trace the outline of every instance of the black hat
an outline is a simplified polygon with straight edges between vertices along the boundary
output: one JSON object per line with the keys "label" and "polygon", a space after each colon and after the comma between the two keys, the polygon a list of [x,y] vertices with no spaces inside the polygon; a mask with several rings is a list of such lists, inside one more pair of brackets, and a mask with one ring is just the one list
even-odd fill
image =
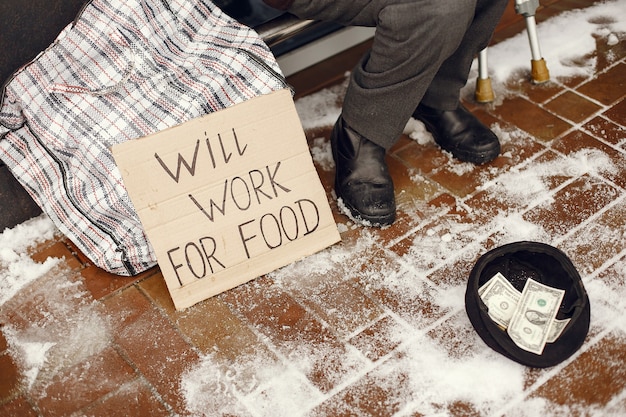
{"label": "black hat", "polygon": [[[491,250],[480,257],[473,268],[470,274],[465,296],[466,311],[473,326],[481,338],[489,347],[511,359],[527,366],[542,368],[553,366],[565,360],[578,350],[584,341],[589,329],[590,315],[589,300],[580,276],[570,259],[559,249],[543,243],[523,241],[505,245]],[[555,342],[546,344],[542,354],[536,354],[522,349],[516,345],[509,335],[490,318],[487,307],[478,294],[479,288],[499,272],[521,293],[528,278],[548,286],[565,290],[565,294],[556,318],[560,320],[571,319]]]}

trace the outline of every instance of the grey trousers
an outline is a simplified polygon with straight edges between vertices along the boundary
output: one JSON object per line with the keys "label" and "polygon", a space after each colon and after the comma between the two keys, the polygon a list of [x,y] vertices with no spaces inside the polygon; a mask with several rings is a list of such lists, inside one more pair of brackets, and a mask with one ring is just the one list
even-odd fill
{"label": "grey trousers", "polygon": [[341,114],[352,128],[375,143],[387,149],[397,141],[410,117],[419,103],[443,110],[453,110],[458,106],[460,89],[465,85],[473,59],[479,51],[486,47],[509,0],[296,0],[288,10],[299,18],[332,21],[347,26],[367,26],[376,28],[371,50],[362,58],[352,72]]}

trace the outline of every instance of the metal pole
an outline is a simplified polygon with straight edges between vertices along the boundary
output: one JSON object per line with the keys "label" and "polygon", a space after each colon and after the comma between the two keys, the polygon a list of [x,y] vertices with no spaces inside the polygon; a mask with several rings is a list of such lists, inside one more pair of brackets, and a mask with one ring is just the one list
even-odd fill
{"label": "metal pole", "polygon": [[536,10],[539,6],[539,0],[515,0],[515,9],[517,13],[525,17],[532,58],[531,61],[531,71],[532,81],[536,83],[542,83],[548,81],[550,77],[545,61],[542,57],[537,36],[535,17],[534,18]]}
{"label": "metal pole", "polygon": [[476,101],[480,103],[485,103],[492,102],[495,97],[490,78],[488,74],[488,70],[487,47],[479,52],[478,59],[478,70],[479,74],[476,82],[475,97]]}

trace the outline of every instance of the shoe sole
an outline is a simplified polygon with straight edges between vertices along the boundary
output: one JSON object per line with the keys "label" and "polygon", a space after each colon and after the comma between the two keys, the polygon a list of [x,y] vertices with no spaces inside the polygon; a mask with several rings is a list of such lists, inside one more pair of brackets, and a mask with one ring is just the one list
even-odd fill
{"label": "shoe sole", "polygon": [[[396,217],[395,212],[385,216],[372,216],[364,215],[353,207],[348,203],[340,196],[338,194],[338,205],[341,211],[349,217],[355,221],[365,226],[378,227],[389,226],[395,221]],[[335,190],[338,190],[337,186],[335,186]]]}
{"label": "shoe sole", "polygon": [[492,161],[498,157],[500,153],[500,147],[480,153],[472,153],[464,152],[459,150],[455,150],[447,149],[435,140],[436,143],[444,150],[451,153],[455,158],[463,162],[468,162],[472,163],[476,165],[480,165],[488,163]]}

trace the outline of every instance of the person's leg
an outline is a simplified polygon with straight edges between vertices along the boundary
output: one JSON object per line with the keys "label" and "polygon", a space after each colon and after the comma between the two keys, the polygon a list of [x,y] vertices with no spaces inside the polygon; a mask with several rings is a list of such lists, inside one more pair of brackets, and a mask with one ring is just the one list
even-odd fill
{"label": "person's leg", "polygon": [[453,110],[457,107],[459,100],[459,91],[466,85],[469,73],[473,60],[481,50],[487,47],[494,31],[499,22],[509,0],[478,0],[474,17],[470,26],[457,50],[444,61],[420,102],[425,105],[442,110]]}
{"label": "person's leg", "polygon": [[[410,117],[427,92],[434,102],[435,87],[430,88],[435,77],[440,77],[442,84],[448,79],[456,77],[455,82],[445,90],[444,97],[454,97],[454,102],[458,104],[460,88],[464,85],[471,61],[479,49],[478,45],[486,45],[503,9],[488,6],[489,0],[419,0],[371,1],[359,0],[351,1],[319,0],[315,1],[295,0],[288,10],[299,17],[337,22],[346,25],[376,26],[376,30],[371,51],[363,57],[352,73],[344,101],[342,114],[330,136],[336,165],[335,191],[352,215],[376,224],[390,224],[395,218],[395,204],[392,181],[384,159],[385,151],[395,143]],[[464,135],[461,142],[472,151],[475,139],[472,135]],[[505,0],[493,0],[500,7]],[[451,69],[457,62],[459,66],[456,72]],[[456,147],[458,143],[455,136],[451,143]],[[439,122],[440,114],[435,114],[434,120]],[[446,149],[447,142],[437,141]],[[467,38],[477,36],[476,41]]]}
{"label": "person's leg", "polygon": [[345,97],[342,113],[345,120],[353,129],[373,142],[387,149],[397,141],[413,111],[422,98],[443,62],[457,50],[472,22],[476,0],[402,0],[348,1],[326,0],[315,1],[295,0],[288,11],[302,18],[332,21],[348,26],[375,26],[376,30],[371,51],[363,57],[353,71]]}
{"label": "person's leg", "polygon": [[483,164],[496,158],[500,152],[500,144],[496,135],[487,127],[461,105],[459,101],[459,91],[466,84],[471,64],[478,52],[486,47],[497,24],[507,4],[507,0],[478,0],[475,14],[472,22],[460,45],[454,53],[444,61],[413,114],[414,118],[423,122],[441,148],[449,152],[458,159],[477,164]]}

